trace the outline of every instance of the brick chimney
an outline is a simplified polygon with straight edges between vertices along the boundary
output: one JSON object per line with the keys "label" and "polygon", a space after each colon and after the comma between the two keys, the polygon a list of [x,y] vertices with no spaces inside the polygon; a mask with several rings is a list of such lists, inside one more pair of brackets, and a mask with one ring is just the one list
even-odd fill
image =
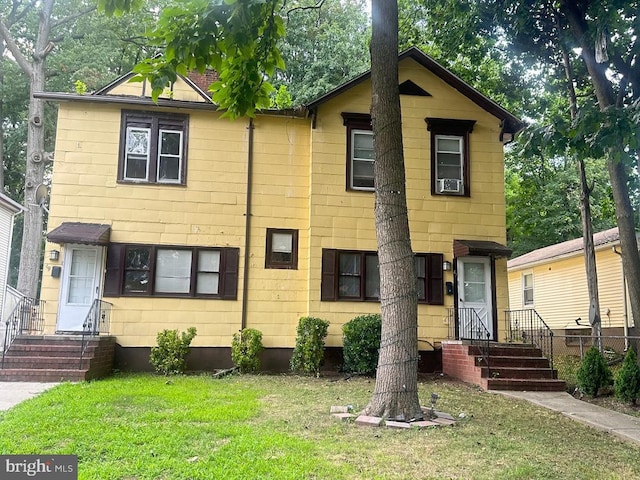
{"label": "brick chimney", "polygon": [[197,71],[192,71],[188,73],[187,77],[197,86],[205,93],[209,94],[208,87],[209,89],[209,85],[218,79],[218,75],[216,71],[212,69],[208,69],[202,74]]}

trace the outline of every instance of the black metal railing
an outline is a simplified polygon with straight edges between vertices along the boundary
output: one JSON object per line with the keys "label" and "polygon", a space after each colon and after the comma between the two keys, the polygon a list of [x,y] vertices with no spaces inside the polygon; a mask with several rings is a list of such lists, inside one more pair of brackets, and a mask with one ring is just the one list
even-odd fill
{"label": "black metal railing", "polygon": [[551,368],[553,369],[553,363],[554,351],[553,346],[554,334],[535,309],[526,309],[522,310],[509,310],[505,312],[508,328],[508,341],[528,344],[532,344],[538,347],[549,360]]}
{"label": "black metal railing", "polygon": [[483,359],[485,365],[489,370],[489,375],[491,374],[490,363],[490,348],[491,334],[486,325],[475,309],[471,308],[449,308],[447,314],[449,326],[449,337],[461,340],[465,340],[478,347]]}
{"label": "black metal railing", "polygon": [[99,299],[95,299],[92,304],[88,313],[83,323],[82,337],[79,368],[82,368],[83,359],[90,339],[94,336],[98,336],[101,334],[109,333],[112,304]]}
{"label": "black metal railing", "polygon": [[0,363],[0,368],[4,368],[5,356],[11,345],[17,336],[23,334],[41,334],[44,329],[44,301],[28,297],[22,297],[8,316],[5,321],[5,327],[2,354],[2,360]]}

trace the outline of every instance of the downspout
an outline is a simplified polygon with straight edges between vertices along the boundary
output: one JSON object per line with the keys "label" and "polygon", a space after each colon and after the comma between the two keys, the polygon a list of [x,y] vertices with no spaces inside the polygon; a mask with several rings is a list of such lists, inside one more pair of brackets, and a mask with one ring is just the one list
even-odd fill
{"label": "downspout", "polygon": [[[628,330],[628,312],[627,305],[626,282],[626,278],[624,270],[624,265],[621,258],[622,273],[623,295],[623,317],[624,321],[623,334],[625,338],[625,351],[627,351],[629,347]],[[621,257],[623,255],[616,250],[616,246],[613,246],[612,249],[614,253]]]}
{"label": "downspout", "polygon": [[248,274],[250,262],[250,239],[251,213],[252,185],[252,178],[253,174],[252,170],[253,160],[254,136],[254,127],[253,118],[250,117],[248,127],[247,174],[246,202],[245,217],[244,263],[242,303],[241,330],[247,327],[247,310],[248,298],[247,294],[248,280]]}

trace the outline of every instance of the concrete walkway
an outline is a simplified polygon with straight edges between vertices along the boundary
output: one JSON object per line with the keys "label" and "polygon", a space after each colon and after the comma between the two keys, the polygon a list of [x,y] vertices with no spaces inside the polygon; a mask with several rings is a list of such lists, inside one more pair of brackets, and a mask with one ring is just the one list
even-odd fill
{"label": "concrete walkway", "polygon": [[597,429],[608,432],[624,440],[640,444],[640,418],[620,413],[577,399],[565,392],[517,392],[492,390],[491,393],[500,394],[504,396],[526,400],[537,405],[560,413],[572,419]]}
{"label": "concrete walkway", "polygon": [[58,385],[58,383],[23,382],[0,382],[0,411],[8,410],[19,403],[23,401],[36,396],[48,389]]}

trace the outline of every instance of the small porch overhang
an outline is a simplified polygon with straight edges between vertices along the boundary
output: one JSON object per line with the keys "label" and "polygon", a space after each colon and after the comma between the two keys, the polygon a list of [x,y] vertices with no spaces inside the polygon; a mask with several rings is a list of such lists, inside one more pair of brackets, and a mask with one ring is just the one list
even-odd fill
{"label": "small porch overhang", "polygon": [[47,240],[52,243],[65,244],[69,243],[90,245],[107,246],[110,240],[110,233],[111,225],[75,222],[64,222],[47,234]]}
{"label": "small porch overhang", "polygon": [[497,242],[481,240],[470,240],[454,239],[453,246],[453,251],[454,257],[475,256],[491,256],[496,258],[505,257],[507,258],[511,256],[512,250],[505,246]]}

